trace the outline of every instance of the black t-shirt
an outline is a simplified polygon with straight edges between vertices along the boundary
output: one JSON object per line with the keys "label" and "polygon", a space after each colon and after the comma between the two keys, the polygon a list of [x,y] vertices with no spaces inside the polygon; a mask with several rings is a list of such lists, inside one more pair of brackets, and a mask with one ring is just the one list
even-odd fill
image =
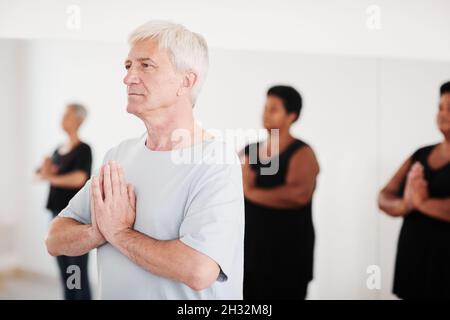
{"label": "black t-shirt", "polygon": [[[69,152],[67,154],[61,155],[58,150],[59,148],[56,149],[51,157],[54,164],[58,167],[57,174],[61,175],[80,170],[85,171],[89,179],[91,173],[92,159],[92,155],[90,146],[83,142],[81,142]],[[66,207],[71,199],[81,188],[67,188],[50,186],[50,190],[46,208],[55,213],[60,211]]]}

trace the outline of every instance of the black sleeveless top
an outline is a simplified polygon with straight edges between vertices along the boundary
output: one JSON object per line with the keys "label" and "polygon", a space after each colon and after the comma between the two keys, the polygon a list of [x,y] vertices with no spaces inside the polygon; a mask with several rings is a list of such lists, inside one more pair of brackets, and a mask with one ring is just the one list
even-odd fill
{"label": "black sleeveless top", "polygon": [[[399,235],[393,292],[398,296],[405,299],[430,298],[450,298],[450,222],[443,221],[429,216],[419,211],[414,210],[403,218],[403,224]],[[450,162],[436,170],[429,167],[428,158],[435,145],[418,149],[411,157],[412,163],[419,161],[424,166],[424,174],[428,184],[429,198],[450,198]],[[403,195],[406,179],[402,185],[399,195]]]}
{"label": "black sleeveless top", "polygon": [[[58,168],[57,174],[60,175],[70,173],[79,170],[85,171],[89,179],[91,174],[92,158],[92,154],[90,146],[83,142],[81,142],[66,154],[62,155],[59,152],[59,146],[54,152],[51,157],[52,161]],[[67,188],[50,186],[50,188],[46,207],[51,211],[53,215],[57,214],[66,207],[72,198],[81,188]]]}
{"label": "black sleeveless top", "polygon": [[[245,216],[244,269],[244,295],[271,298],[275,298],[282,295],[289,298],[294,298],[299,295],[299,291],[313,278],[313,256],[315,235],[312,218],[312,202],[301,207],[290,209],[280,209],[259,205],[245,199]],[[292,155],[300,148],[307,145],[302,141],[297,139],[278,155],[279,163],[279,170],[273,175],[261,175],[261,168],[270,167],[271,162],[264,164],[259,158],[259,153],[257,153],[257,163],[250,162],[251,169],[256,171],[256,186],[262,188],[271,188],[285,184],[289,161]],[[248,157],[250,150],[259,150],[260,142],[253,146],[249,145],[244,150]]]}

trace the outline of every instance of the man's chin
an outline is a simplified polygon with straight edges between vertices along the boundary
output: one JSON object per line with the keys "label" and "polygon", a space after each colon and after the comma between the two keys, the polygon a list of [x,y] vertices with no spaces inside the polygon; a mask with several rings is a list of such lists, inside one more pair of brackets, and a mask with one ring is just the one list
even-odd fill
{"label": "man's chin", "polygon": [[127,112],[131,114],[135,114],[135,115],[137,114],[139,109],[140,109],[139,106],[131,103],[128,103],[126,110]]}

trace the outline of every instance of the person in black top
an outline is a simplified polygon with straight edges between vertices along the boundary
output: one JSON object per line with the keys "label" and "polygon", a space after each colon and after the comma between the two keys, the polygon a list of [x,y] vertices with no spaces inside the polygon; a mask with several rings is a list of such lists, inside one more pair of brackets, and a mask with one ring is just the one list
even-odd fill
{"label": "person in black top", "polygon": [[[62,209],[66,207],[73,196],[79,191],[89,178],[91,174],[92,156],[91,149],[88,144],[81,141],[78,136],[78,130],[86,117],[87,111],[81,104],[69,104],[66,109],[62,121],[62,127],[68,136],[68,140],[65,144],[58,147],[50,157],[45,158],[41,166],[36,173],[38,179],[44,180],[50,182],[50,189],[47,204],[47,209],[51,212],[53,217],[56,217]],[[65,298],[67,300],[90,300],[91,296],[90,287],[88,279],[88,254],[76,257],[58,256],[57,260],[63,283]],[[80,288],[76,287],[76,281],[71,281],[71,286],[67,286],[67,281],[70,276],[74,274],[74,270],[67,268],[74,265],[78,266],[80,271]]]}
{"label": "person in black top", "polygon": [[275,86],[268,90],[263,118],[264,126],[268,133],[268,140],[249,145],[240,153],[243,164],[243,172],[245,203],[244,279],[244,299],[306,299],[308,282],[313,278],[313,262],[315,235],[312,216],[312,199],[316,184],[316,178],[319,172],[319,166],[314,152],[308,144],[292,136],[289,131],[292,124],[298,119],[302,105],[301,95],[293,88],[288,86]]}
{"label": "person in black top", "polygon": [[398,241],[393,291],[401,299],[419,299],[450,298],[450,82],[441,85],[439,110],[437,114],[437,124],[445,139],[440,143],[420,148],[409,157],[379,194],[379,208],[393,217],[403,217],[403,222]]}

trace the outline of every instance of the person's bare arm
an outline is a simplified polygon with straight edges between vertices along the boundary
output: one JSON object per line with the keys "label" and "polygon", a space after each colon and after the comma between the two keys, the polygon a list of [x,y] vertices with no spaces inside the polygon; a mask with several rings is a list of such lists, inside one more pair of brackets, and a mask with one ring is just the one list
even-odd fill
{"label": "person's bare arm", "polygon": [[181,282],[193,289],[199,291],[207,288],[216,281],[220,271],[218,264],[209,257],[185,244],[179,240],[170,240],[164,241],[155,239],[131,229],[127,229],[117,233],[111,241],[115,247],[132,261],[146,270],[154,274]]}
{"label": "person's bare arm", "polygon": [[418,204],[417,209],[423,213],[430,216],[441,220],[450,222],[450,198],[436,199],[438,198],[429,198]]}
{"label": "person's bare arm", "polygon": [[70,188],[81,188],[85,184],[88,179],[88,176],[86,172],[82,170],[77,170],[72,172],[65,174],[58,175],[52,174],[45,177],[45,178],[51,185],[55,187]]}
{"label": "person's bare arm", "polygon": [[293,208],[305,205],[311,201],[316,184],[316,178],[320,171],[318,162],[313,151],[310,147],[306,146],[296,151],[289,162],[286,180],[286,184],[272,188],[261,188],[249,186],[246,191],[246,196],[249,200],[258,204],[264,205],[276,208],[284,209]]}
{"label": "person's bare arm", "polygon": [[[54,218],[50,226],[46,240],[47,249],[50,255],[55,256],[63,255],[70,256],[78,256],[86,253],[102,245],[106,242],[98,227],[96,216],[93,210],[93,204],[91,200],[91,224],[83,224],[73,219],[64,217],[58,217]],[[92,185],[89,190],[92,194]],[[101,188],[100,192],[103,196],[103,191]],[[100,172],[102,176],[102,172],[103,168]]]}
{"label": "person's bare arm", "polygon": [[55,256],[63,255],[70,256],[80,256],[105,243],[104,239],[97,229],[90,224],[86,225],[79,222],[73,219],[64,217],[57,217],[52,221],[46,240],[47,249],[50,255]]}
{"label": "person's bare arm", "polygon": [[402,183],[406,178],[409,170],[412,164],[410,159],[407,159],[398,170],[387,184],[380,192],[378,198],[378,204],[379,208],[389,215],[395,217],[403,216],[411,211],[411,206],[405,201],[404,197],[398,196],[399,191]]}

